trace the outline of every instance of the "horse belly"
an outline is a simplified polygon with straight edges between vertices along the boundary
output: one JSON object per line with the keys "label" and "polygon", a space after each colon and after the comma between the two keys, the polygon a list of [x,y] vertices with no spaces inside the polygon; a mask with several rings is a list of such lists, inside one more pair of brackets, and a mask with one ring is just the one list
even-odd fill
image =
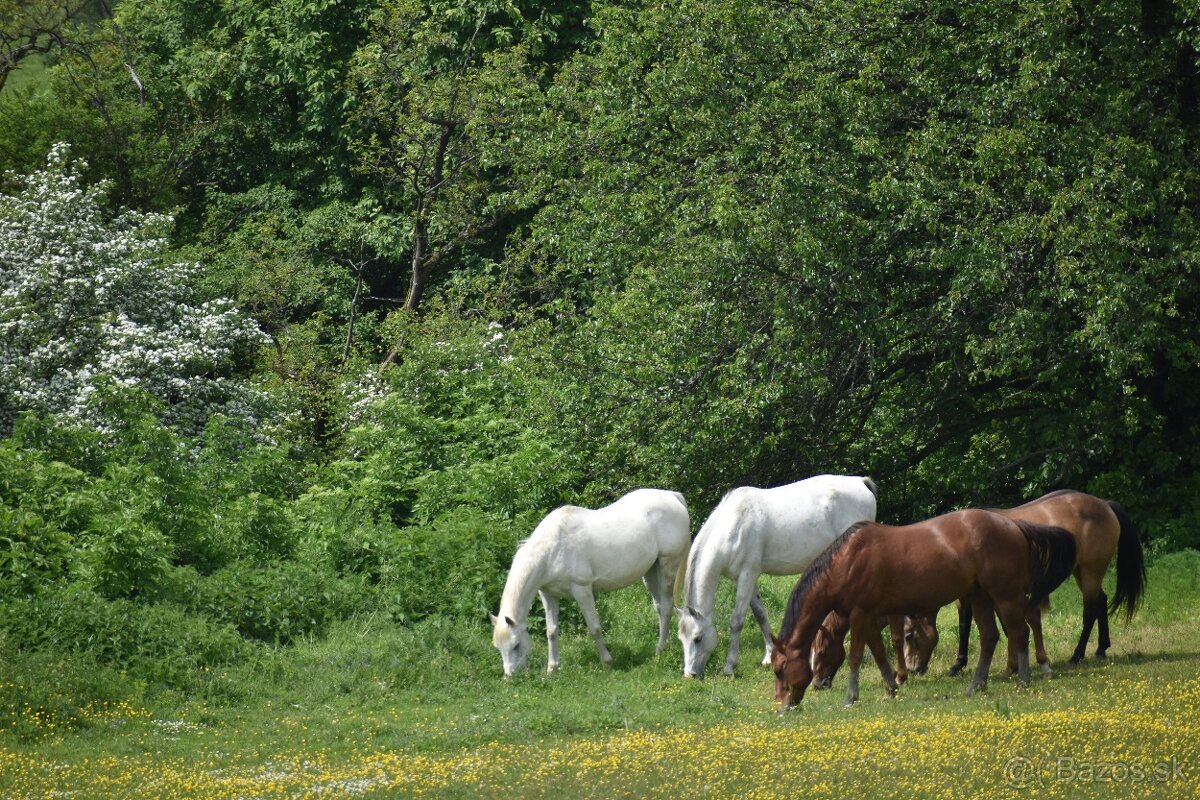
{"label": "horse belly", "polygon": [[642,542],[637,542],[605,554],[602,558],[592,558],[589,570],[579,576],[582,582],[590,582],[594,591],[610,591],[628,586],[640,579],[653,567],[659,555],[656,549],[648,546]]}

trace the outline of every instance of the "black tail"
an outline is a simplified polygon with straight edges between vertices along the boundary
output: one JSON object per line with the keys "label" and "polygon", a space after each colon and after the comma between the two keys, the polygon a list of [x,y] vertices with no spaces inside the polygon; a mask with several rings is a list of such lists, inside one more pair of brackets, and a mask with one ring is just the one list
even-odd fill
{"label": "black tail", "polygon": [[1142,545],[1140,535],[1131,519],[1116,502],[1107,501],[1120,523],[1120,531],[1116,559],[1116,571],[1117,575],[1116,588],[1108,607],[1108,613],[1112,614],[1123,604],[1125,608],[1125,617],[1127,622],[1132,617],[1144,593],[1146,578],[1146,570]]}
{"label": "black tail", "polygon": [[1075,539],[1069,532],[1059,527],[1038,525],[1017,521],[1026,537],[1029,549],[1029,569],[1030,579],[1028,600],[1030,609],[1041,605],[1049,596],[1074,570],[1077,555]]}

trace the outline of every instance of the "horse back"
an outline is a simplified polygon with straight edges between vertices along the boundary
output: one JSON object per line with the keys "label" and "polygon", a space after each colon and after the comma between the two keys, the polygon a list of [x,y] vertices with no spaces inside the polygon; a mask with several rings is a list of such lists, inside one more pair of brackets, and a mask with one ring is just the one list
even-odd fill
{"label": "horse back", "polygon": [[1011,519],[1063,528],[1073,535],[1076,541],[1078,563],[1086,568],[1102,571],[1106,569],[1117,547],[1121,526],[1120,521],[1108,501],[1083,492],[1060,489],[1017,507],[996,512]]}
{"label": "horse back", "polygon": [[832,542],[853,524],[864,521],[873,522],[876,516],[876,496],[863,478],[853,476],[823,475],[774,489],[763,490],[755,497],[763,571],[772,574],[794,574],[801,571]]}

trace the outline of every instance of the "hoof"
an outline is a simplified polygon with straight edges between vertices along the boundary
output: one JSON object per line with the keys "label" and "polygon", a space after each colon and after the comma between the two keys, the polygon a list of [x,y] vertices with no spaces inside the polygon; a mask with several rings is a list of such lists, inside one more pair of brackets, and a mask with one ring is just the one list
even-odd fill
{"label": "hoof", "polygon": [[1049,664],[1050,663],[1043,663],[1039,665],[1044,678],[1049,679],[1053,677],[1053,671]]}
{"label": "hoof", "polygon": [[948,676],[953,677],[957,676],[961,674],[963,670],[965,665],[960,665],[956,664],[951,667],[948,672]]}

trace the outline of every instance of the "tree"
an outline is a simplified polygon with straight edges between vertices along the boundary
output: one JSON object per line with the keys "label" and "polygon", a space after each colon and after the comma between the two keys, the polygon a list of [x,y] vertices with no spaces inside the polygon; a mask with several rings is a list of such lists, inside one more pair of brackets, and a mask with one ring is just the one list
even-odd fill
{"label": "tree", "polygon": [[551,35],[534,21],[527,21],[519,8],[480,3],[422,3],[405,1],[389,3],[375,18],[371,40],[356,56],[353,75],[360,103],[356,116],[363,134],[353,143],[364,172],[380,190],[379,197],[406,223],[396,236],[409,257],[403,309],[411,313],[419,308],[437,269],[445,271],[451,258],[512,222],[514,216],[538,203],[539,189],[512,156],[523,135],[529,136],[541,104],[537,70],[529,55],[539,37]]}
{"label": "tree", "polygon": [[0,430],[9,431],[16,414],[26,410],[59,414],[99,428],[106,422],[95,392],[106,383],[143,390],[166,404],[165,418],[194,432],[214,413],[224,413],[251,422],[264,405],[262,397],[234,377],[264,341],[256,326],[225,300],[199,301],[191,288],[198,265],[169,261],[165,237],[171,223],[170,217],[126,211],[113,217],[104,210],[104,185],[82,186],[79,163],[71,163],[66,145],[52,149],[45,169],[26,177],[14,177],[16,192],[0,198]]}
{"label": "tree", "polygon": [[19,67],[21,61],[36,53],[48,53],[56,49],[66,49],[71,43],[68,31],[69,25],[83,17],[87,9],[93,4],[93,0],[0,0],[0,91],[2,91],[11,72]]}
{"label": "tree", "polygon": [[[1165,437],[1194,406],[1185,387],[1196,385],[1196,134],[1179,87],[1177,42],[1149,47],[1125,3],[1101,3],[1089,9],[952,4],[942,7],[846,0],[816,7],[736,2],[602,8],[593,17],[603,43],[562,71],[553,95],[566,99],[547,171],[568,174],[561,191],[534,219],[530,247],[573,290],[545,366],[548,419],[577,449],[592,448],[596,483],[657,482],[713,497],[736,482],[777,483],[823,470],[868,470],[888,484],[884,510],[907,517],[967,502],[1001,503],[1057,485],[1094,483],[1137,497],[1145,487],[1111,475],[1171,475],[1196,438],[1193,426],[1176,445]],[[1177,387],[1153,399],[1158,373]]]}

